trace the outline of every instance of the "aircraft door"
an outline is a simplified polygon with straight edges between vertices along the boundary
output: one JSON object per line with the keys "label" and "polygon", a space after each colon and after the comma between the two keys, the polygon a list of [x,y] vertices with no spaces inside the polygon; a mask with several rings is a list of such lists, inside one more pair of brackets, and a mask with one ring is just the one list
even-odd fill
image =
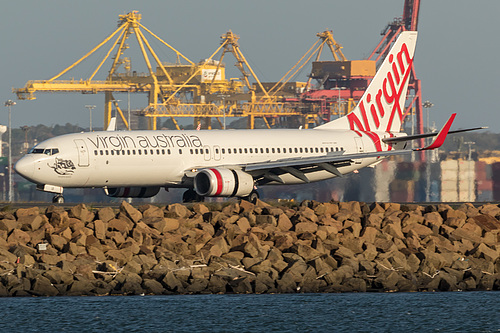
{"label": "aircraft door", "polygon": [[89,155],[88,151],[87,146],[84,140],[80,139],[75,139],[77,140],[74,140],[76,146],[78,150],[78,165],[81,167],[88,167],[89,165]]}
{"label": "aircraft door", "polygon": [[[354,138],[357,151],[357,153],[364,153],[364,146],[363,141],[361,137],[356,137]],[[355,164],[361,164],[361,159],[354,159]]]}
{"label": "aircraft door", "polygon": [[219,146],[214,146],[214,158],[217,162],[218,161],[221,159],[221,151]]}
{"label": "aircraft door", "polygon": [[210,147],[207,145],[206,144],[203,148],[203,152],[205,161],[209,161],[211,157]]}

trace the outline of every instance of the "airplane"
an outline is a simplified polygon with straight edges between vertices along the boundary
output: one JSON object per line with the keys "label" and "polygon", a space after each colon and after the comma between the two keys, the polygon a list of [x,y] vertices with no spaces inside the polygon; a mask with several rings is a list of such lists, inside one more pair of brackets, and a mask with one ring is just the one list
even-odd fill
{"label": "airplane", "polygon": [[[98,131],[63,135],[43,141],[34,147],[15,164],[15,171],[28,180],[37,184],[37,189],[55,194],[53,203],[64,203],[63,188],[102,188],[109,197],[145,198],[155,196],[161,188],[185,188],[183,202],[201,201],[206,197],[239,197],[251,201],[258,199],[257,186],[284,184],[302,184],[344,175],[380,162],[384,157],[437,148],[442,145],[448,133],[455,133],[482,128],[449,131],[456,114],[452,114],[442,129],[438,132],[410,136],[400,131],[404,112],[404,107],[417,38],[417,32],[409,31],[400,34],[355,109],[347,115],[310,129],[233,130],[147,131]],[[408,141],[435,136],[434,141],[427,147],[406,149]]]}

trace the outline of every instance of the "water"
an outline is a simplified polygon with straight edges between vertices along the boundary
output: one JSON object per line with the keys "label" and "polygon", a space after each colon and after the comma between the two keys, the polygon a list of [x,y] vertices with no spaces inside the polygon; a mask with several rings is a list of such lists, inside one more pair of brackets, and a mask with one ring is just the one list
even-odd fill
{"label": "water", "polygon": [[187,332],[390,332],[500,332],[500,292],[453,292],[447,293],[375,293],[259,295],[128,296],[90,297],[14,298],[0,298],[1,315],[0,332]]}

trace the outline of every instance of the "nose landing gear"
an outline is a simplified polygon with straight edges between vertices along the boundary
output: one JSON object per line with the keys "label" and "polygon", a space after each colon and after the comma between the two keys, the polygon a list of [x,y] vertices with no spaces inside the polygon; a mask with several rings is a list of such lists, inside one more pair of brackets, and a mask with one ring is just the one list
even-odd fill
{"label": "nose landing gear", "polygon": [[60,204],[64,203],[64,198],[62,194],[58,194],[54,196],[52,200],[53,203],[57,203]]}

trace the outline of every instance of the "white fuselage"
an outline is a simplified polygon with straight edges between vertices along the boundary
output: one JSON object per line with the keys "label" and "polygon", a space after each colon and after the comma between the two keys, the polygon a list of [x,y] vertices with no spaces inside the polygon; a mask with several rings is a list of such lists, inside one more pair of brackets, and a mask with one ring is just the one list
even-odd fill
{"label": "white fuselage", "polygon": [[[186,175],[205,168],[224,167],[240,169],[248,164],[272,162],[292,158],[303,158],[336,154],[350,154],[376,151],[372,138],[358,132],[349,130],[307,130],[275,129],[270,130],[156,131],[141,131],[89,132],[65,135],[46,140],[35,147],[32,152],[21,158],[16,165],[16,171],[32,182],[70,188],[79,187],[122,187],[143,186],[190,187],[185,182]],[[377,156],[353,161],[339,168],[340,173],[345,174],[377,162]],[[332,173],[322,170],[318,170],[307,174],[309,181],[316,181],[334,177]],[[295,184],[304,182],[290,174],[285,174],[281,176],[284,184]],[[377,133],[379,138],[389,137],[389,133]],[[388,146],[381,142],[382,150],[388,150]]]}

